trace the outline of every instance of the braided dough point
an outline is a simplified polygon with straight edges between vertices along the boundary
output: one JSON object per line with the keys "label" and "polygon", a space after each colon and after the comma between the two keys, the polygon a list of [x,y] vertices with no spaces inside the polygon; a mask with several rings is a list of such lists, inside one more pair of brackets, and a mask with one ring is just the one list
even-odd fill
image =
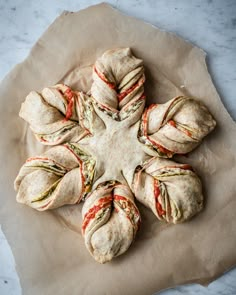
{"label": "braided dough point", "polygon": [[180,164],[170,160],[157,157],[150,159],[142,168],[141,166],[137,167],[134,177],[133,188],[136,198],[147,207],[150,208],[159,220],[164,220],[171,223],[178,223],[183,222],[189,219],[199,212],[203,207],[203,199],[201,182],[197,175],[194,172],[191,166],[186,164]]}
{"label": "braided dough point", "polygon": [[15,182],[15,188],[18,192],[16,198],[19,203],[23,203],[31,207],[40,211],[57,208],[67,204],[76,204],[90,191],[92,186],[95,166],[95,162],[90,156],[86,154],[75,144],[69,144],[69,143],[62,146],[53,147],[42,155],[30,158],[25,163],[20,170]]}
{"label": "braided dough point", "polygon": [[137,231],[139,227],[141,218],[138,210],[134,202],[133,194],[127,186],[114,181],[110,181],[99,185],[90,195],[85,202],[82,211],[83,221],[82,230],[85,240],[85,244],[90,253],[97,262],[104,263],[109,261],[114,257],[121,255],[129,248],[135,237]]}
{"label": "braided dough point", "polygon": [[91,88],[91,93],[94,100],[98,106],[106,112],[116,120],[125,120],[133,110],[144,107],[145,102],[144,89],[143,85],[145,81],[144,69],[142,60],[138,59],[132,55],[130,48],[119,48],[121,49],[107,50],[96,62],[93,71],[93,79],[94,81]]}
{"label": "braided dough point", "polygon": [[204,137],[214,129],[216,123],[212,116],[203,104],[189,97],[180,96],[171,100],[164,104],[154,104],[146,109],[142,117],[139,133],[139,140],[151,149],[157,152],[160,157],[171,157],[175,154],[185,154],[191,151],[199,145]]}
{"label": "braided dough point", "polygon": [[101,124],[94,111],[90,100],[88,96],[82,92],[74,91],[68,86],[61,84],[57,84],[57,85],[45,88],[40,93],[33,91],[29,93],[21,107],[19,115],[29,124],[38,141],[45,145],[55,145],[70,141],[76,142],[93,132],[93,127],[97,125]]}

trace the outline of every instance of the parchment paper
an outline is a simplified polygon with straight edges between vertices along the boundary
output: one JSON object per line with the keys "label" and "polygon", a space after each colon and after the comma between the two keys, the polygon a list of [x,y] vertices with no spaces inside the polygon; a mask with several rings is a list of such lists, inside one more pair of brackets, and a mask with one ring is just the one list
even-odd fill
{"label": "parchment paper", "polygon": [[[236,196],[235,192],[236,160],[235,152],[236,126],[225,109],[213,85],[205,64],[205,53],[200,49],[172,34],[160,30],[139,20],[123,15],[104,3],[76,13],[63,13],[48,29],[33,48],[28,58],[14,69],[3,81],[0,88],[1,143],[0,152],[1,170],[0,223],[14,253],[17,268],[24,294],[137,294],[151,294],[159,290],[179,284],[193,282],[207,283],[231,267],[236,264]],[[186,157],[178,157],[183,162],[192,164],[202,179],[206,201],[204,211],[190,222],[174,226],[169,226],[159,223],[151,212],[138,204],[142,215],[143,224],[135,242],[125,255],[120,256],[110,263],[103,265],[96,263],[86,250],[81,234],[68,228],[51,212],[38,212],[25,206],[16,203],[13,181],[27,156],[40,153],[43,149],[34,139],[26,124],[18,116],[20,105],[31,90],[40,90],[44,87],[62,81],[76,85],[76,79],[87,73],[88,82],[84,77],[78,82],[81,87],[88,88],[91,80],[89,67],[108,48],[131,47],[134,54],[144,60],[147,80],[146,87],[148,102],[164,102],[181,93],[194,96],[204,102],[216,119],[218,124],[216,130],[206,138],[200,147]],[[77,226],[81,224],[81,215],[78,213]],[[79,205],[76,212],[81,212],[81,205]]]}

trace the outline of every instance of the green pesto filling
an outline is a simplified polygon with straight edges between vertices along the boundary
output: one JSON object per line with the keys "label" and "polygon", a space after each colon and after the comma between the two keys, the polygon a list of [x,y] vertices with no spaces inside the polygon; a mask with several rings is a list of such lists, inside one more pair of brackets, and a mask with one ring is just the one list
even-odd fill
{"label": "green pesto filling", "polygon": [[114,119],[114,120],[119,121],[123,120],[130,116],[133,113],[139,108],[143,101],[141,99],[134,104],[130,105],[127,109],[127,110],[119,112],[114,112],[108,109],[104,108],[100,105],[97,103],[98,108],[104,113],[108,115]]}
{"label": "green pesto filling", "polygon": [[114,119],[114,120],[119,121],[119,116],[118,112],[113,112],[113,111],[106,108],[103,108],[100,104],[96,103],[97,107],[104,113],[108,115]]}
{"label": "green pesto filling", "polygon": [[48,162],[48,165],[41,163],[43,164],[31,165],[25,165],[25,167],[35,169],[35,170],[40,169],[48,172],[52,172],[57,175],[62,176],[67,172],[66,170],[61,167],[54,164],[55,165],[50,165]]}
{"label": "green pesto filling", "polygon": [[93,117],[92,113],[93,111],[91,103],[89,101],[85,101],[84,120],[84,126],[90,130],[91,132],[92,126],[92,121]]}
{"label": "green pesto filling", "polygon": [[85,193],[84,197],[91,191],[94,177],[95,171],[95,160],[91,158],[85,163],[84,164],[84,170],[85,184],[84,182],[85,189]]}
{"label": "green pesto filling", "polygon": [[109,208],[104,208],[98,212],[100,213],[96,215],[96,222],[102,221],[101,220],[107,212],[108,212]]}
{"label": "green pesto filling", "polygon": [[182,176],[187,175],[188,175],[188,173],[180,172],[181,173],[173,172],[163,172],[163,173],[155,175],[154,177],[158,179],[162,177],[166,177],[179,176],[184,175]]}
{"label": "green pesto filling", "polygon": [[130,105],[127,110],[126,110],[119,115],[120,119],[123,120],[130,116],[132,114],[138,109],[143,102],[143,100],[140,100],[138,101],[134,104]]}
{"label": "green pesto filling", "polygon": [[35,199],[31,201],[31,203],[40,202],[50,197],[54,191],[61,180],[60,178],[59,180],[58,180],[44,192],[41,194]]}
{"label": "green pesto filling", "polygon": [[83,161],[87,161],[90,156],[83,151],[83,150],[78,147],[78,145],[71,143],[66,143],[66,144],[79,158]]}
{"label": "green pesto filling", "polygon": [[67,143],[66,145],[80,158],[83,163],[83,174],[85,179],[84,182],[85,191],[83,197],[83,198],[91,191],[94,177],[95,171],[95,166],[96,162],[91,156],[87,154],[81,149],[76,145],[72,143]]}
{"label": "green pesto filling", "polygon": [[164,153],[160,151],[158,147],[151,143],[147,137],[145,136],[144,135],[144,128],[142,123],[141,121],[140,127],[138,133],[138,137],[139,141],[149,148],[151,150],[155,151],[160,157],[165,158],[170,158],[172,157],[172,153],[170,156],[168,153]]}
{"label": "green pesto filling", "polygon": [[75,127],[78,124],[73,123],[72,124],[64,127],[57,131],[50,134],[37,134],[36,132],[36,136],[42,140],[45,140],[50,142],[51,141],[56,141],[60,135],[61,136],[62,136],[68,131]]}

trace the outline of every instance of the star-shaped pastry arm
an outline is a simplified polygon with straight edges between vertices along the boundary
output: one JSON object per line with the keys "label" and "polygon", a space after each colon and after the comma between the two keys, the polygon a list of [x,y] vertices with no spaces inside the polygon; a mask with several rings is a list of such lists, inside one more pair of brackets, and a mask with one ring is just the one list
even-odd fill
{"label": "star-shaped pastry arm", "polygon": [[175,154],[185,154],[191,151],[198,146],[204,137],[214,129],[216,123],[212,116],[204,105],[195,99],[183,96],[179,96],[171,100],[164,104],[153,104],[145,110],[142,116],[139,133],[139,140],[147,146],[149,150],[153,150],[161,157],[171,158]]}
{"label": "star-shaped pastry arm", "polygon": [[92,187],[95,170],[95,160],[89,155],[79,148],[78,144],[67,143],[63,145],[54,147],[39,156],[29,158],[20,170],[15,182],[15,188],[18,192],[17,197],[17,201],[40,211],[57,208],[64,205],[79,203],[90,191]]}
{"label": "star-shaped pastry arm", "polygon": [[154,157],[143,165],[137,167],[134,175],[133,190],[137,199],[147,207],[150,208],[159,220],[164,220],[171,223],[179,223],[189,219],[200,211],[203,207],[202,185],[200,180],[190,165],[177,163],[171,160],[157,157]]}
{"label": "star-shaped pastry arm", "polygon": [[82,229],[82,233],[85,239],[85,243],[87,248],[96,261],[103,263],[110,261],[112,258],[120,255],[126,251],[134,240],[137,231],[140,225],[141,219],[139,211],[134,202],[134,197],[129,187],[113,180],[109,182],[101,183],[90,195],[85,202],[82,211],[83,220]]}
{"label": "star-shaped pastry arm", "polygon": [[136,113],[136,121],[140,118],[145,104],[144,85],[145,79],[143,61],[133,56],[129,48],[119,48],[121,49],[110,50],[106,51],[96,62],[93,69],[93,79],[94,81],[91,88],[91,94],[94,101],[98,107],[100,109],[117,121],[121,121],[127,119],[131,113]]}
{"label": "star-shaped pastry arm", "polygon": [[74,91],[68,86],[62,84],[58,84],[54,86],[45,88],[40,93],[33,91],[27,96],[25,102],[21,105],[20,115],[24,120],[28,122],[37,139],[43,144],[48,145],[55,145],[71,141],[75,142],[92,133],[94,126],[98,127],[101,122],[95,113],[88,95],[78,91]]}

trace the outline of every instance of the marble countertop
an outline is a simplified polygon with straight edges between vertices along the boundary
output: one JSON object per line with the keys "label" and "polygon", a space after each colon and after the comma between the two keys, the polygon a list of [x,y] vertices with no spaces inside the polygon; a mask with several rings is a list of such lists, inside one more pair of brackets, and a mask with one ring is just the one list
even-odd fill
{"label": "marble countertop", "polygon": [[[236,119],[235,87],[236,79],[236,0],[197,0],[193,1],[185,0],[145,0],[114,0],[107,2],[125,13],[151,23],[165,30],[174,32],[205,50],[207,54],[207,63],[215,85],[227,109],[232,117]],[[76,11],[100,2],[93,0],[64,0],[58,1],[54,0],[46,1],[20,0],[0,0],[0,80],[12,69],[14,65],[22,61],[28,54],[32,46],[57,16],[61,14],[63,10]],[[236,293],[236,269],[233,269],[206,287],[195,284],[177,287],[158,293],[164,295],[191,294],[213,295],[218,294],[232,295]],[[0,229],[0,295],[20,295],[21,291],[19,279],[15,271],[14,260],[8,243]]]}

